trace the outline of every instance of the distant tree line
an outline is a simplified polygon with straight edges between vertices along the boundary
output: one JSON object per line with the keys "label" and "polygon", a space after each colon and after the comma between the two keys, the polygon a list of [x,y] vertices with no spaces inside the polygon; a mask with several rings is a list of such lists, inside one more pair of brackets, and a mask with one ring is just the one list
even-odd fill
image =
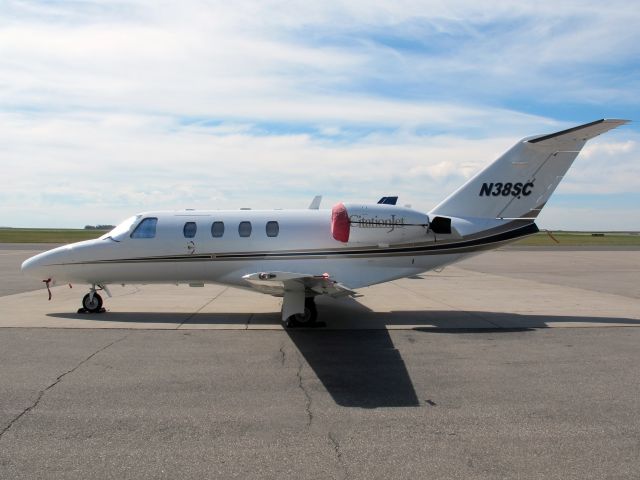
{"label": "distant tree line", "polygon": [[100,225],[85,225],[84,228],[86,230],[111,230],[116,227],[113,225],[102,225],[98,224]]}

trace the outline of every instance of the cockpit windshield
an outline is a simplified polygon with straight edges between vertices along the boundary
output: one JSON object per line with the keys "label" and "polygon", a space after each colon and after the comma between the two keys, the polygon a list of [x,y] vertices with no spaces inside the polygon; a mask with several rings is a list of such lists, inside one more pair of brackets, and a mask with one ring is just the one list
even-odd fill
{"label": "cockpit windshield", "polygon": [[140,217],[140,215],[130,217],[122,222],[111,231],[101,236],[100,239],[111,239],[116,241],[120,241],[128,235],[132,227]]}

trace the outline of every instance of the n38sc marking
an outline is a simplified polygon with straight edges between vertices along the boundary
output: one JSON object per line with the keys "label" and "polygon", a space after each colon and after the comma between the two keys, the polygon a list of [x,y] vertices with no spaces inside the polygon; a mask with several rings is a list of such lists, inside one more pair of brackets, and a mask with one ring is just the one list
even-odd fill
{"label": "n38sc marking", "polygon": [[534,184],[533,182],[528,182],[524,183],[520,182],[504,182],[486,183],[486,182],[482,184],[480,191],[479,196],[512,196],[517,197],[521,195],[523,196],[527,196],[531,195]]}

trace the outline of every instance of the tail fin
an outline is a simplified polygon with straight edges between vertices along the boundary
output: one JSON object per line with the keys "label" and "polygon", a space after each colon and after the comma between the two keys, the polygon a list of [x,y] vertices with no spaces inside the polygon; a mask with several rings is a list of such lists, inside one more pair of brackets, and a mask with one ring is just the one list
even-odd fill
{"label": "tail fin", "polygon": [[547,135],[540,135],[523,139],[495,161],[468,181],[431,211],[430,215],[440,215],[456,217],[468,217],[514,219],[518,218],[535,219],[581,150],[588,140],[628,122],[627,120],[603,119]]}

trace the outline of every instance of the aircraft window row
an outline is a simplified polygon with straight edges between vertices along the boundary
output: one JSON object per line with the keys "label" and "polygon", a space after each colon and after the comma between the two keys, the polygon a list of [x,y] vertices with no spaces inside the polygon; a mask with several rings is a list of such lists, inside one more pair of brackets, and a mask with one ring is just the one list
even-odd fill
{"label": "aircraft window row", "polygon": [[[252,224],[248,221],[241,221],[238,226],[238,233],[240,237],[246,238],[251,236],[252,232]],[[225,230],[225,224],[221,221],[215,221],[211,227],[211,233],[212,237],[217,238],[223,237]],[[279,234],[279,225],[277,221],[267,221],[265,228],[267,237],[277,237]]]}
{"label": "aircraft window row", "polygon": [[[154,217],[149,217],[142,220],[130,235],[131,238],[155,238],[158,218]],[[252,230],[252,224],[248,221],[241,221],[238,226],[238,232],[239,236],[245,238],[251,236]],[[212,223],[211,230],[212,237],[217,238],[223,237],[225,230],[224,222],[220,221],[216,221]],[[183,234],[185,238],[194,238],[197,232],[197,226],[196,222],[186,222],[183,227]],[[265,228],[267,237],[277,237],[279,234],[279,225],[277,221],[267,221]]]}

